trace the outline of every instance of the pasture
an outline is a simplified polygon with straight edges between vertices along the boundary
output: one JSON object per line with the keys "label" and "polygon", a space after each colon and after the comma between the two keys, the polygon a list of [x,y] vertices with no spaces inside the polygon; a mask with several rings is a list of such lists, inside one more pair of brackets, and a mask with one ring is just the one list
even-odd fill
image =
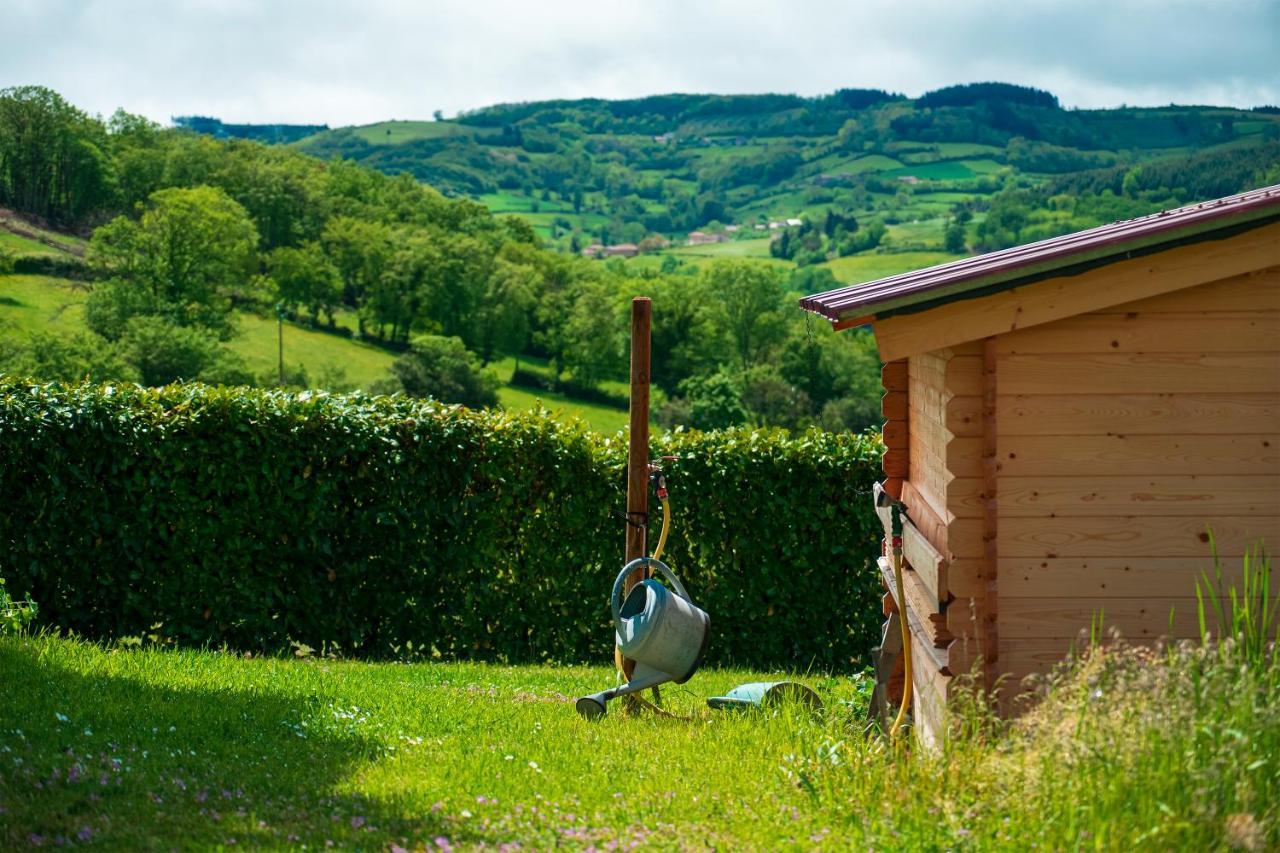
{"label": "pasture", "polygon": [[421,139],[434,139],[477,134],[476,128],[445,121],[392,120],[354,128],[353,133],[358,137],[374,145],[396,145]]}
{"label": "pasture", "polygon": [[829,261],[822,265],[830,269],[840,284],[851,284],[869,281],[957,259],[963,256],[937,251],[908,251],[906,252],[862,253]]}

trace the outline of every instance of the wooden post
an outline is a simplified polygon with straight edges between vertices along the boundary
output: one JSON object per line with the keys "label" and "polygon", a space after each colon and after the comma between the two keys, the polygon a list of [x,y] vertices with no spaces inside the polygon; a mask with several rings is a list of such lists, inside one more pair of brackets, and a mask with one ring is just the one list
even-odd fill
{"label": "wooden post", "polygon": [[[625,562],[647,555],[649,432],[649,396],[651,301],[648,297],[635,297],[632,302],[631,323],[630,398],[630,427],[627,472],[627,521],[625,535]],[[647,574],[643,568],[628,576],[624,588],[624,596],[636,584],[644,580]],[[634,668],[634,662],[623,658],[622,669],[629,679]]]}

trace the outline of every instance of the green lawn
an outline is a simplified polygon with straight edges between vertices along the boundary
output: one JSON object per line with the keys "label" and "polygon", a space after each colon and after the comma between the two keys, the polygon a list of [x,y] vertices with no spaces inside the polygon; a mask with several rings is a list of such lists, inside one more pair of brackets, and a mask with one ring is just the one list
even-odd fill
{"label": "green lawn", "polygon": [[776,850],[1275,849],[1280,801],[1280,719],[1275,667],[1246,667],[1231,655],[1102,655],[1039,713],[1014,730],[975,725],[941,749],[896,750],[878,735],[864,735],[865,680],[799,676],[824,698],[825,711],[733,714],[708,710],[703,699],[743,682],[782,675],[706,669],[663,694],[668,707],[687,720],[630,716],[618,705],[596,723],[578,718],[571,699],[614,684],[611,667],[506,666],[459,663],[380,663],[263,658],[216,652],[100,646],[49,637],[0,640],[0,849],[91,844],[107,849],[273,849],[432,850],[500,848]]}

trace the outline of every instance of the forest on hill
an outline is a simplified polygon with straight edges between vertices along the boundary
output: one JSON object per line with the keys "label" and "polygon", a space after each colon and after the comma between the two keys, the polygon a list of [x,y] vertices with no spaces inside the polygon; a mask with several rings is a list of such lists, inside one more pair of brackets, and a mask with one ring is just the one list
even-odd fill
{"label": "forest on hill", "polygon": [[[588,99],[497,105],[427,122],[400,121],[320,132],[296,143],[315,156],[353,160],[389,173],[408,173],[450,195],[471,196],[498,210],[520,212],[549,244],[571,250],[657,238],[681,243],[690,231],[701,230],[738,240],[768,237],[770,223],[824,218],[828,211],[889,227],[885,247],[896,250],[987,250],[1230,192],[1265,179],[1280,159],[1280,111],[1271,106],[1248,110],[1203,106],[1068,110],[1049,92],[1003,83],[948,86],[913,99],[881,90],[847,89],[814,98],[789,95],[666,95],[619,101]],[[827,260],[881,245],[846,244],[818,247]],[[987,211],[998,204],[999,222],[979,230]]]}
{"label": "forest on hill", "polygon": [[[0,370],[39,379],[139,381],[150,386],[178,380],[396,391],[477,406],[496,403],[494,364],[513,357],[533,362],[510,375],[512,383],[619,405],[608,381],[625,375],[627,305],[640,292],[655,298],[654,378],[663,396],[658,419],[670,426],[718,427],[739,424],[862,429],[875,421],[879,367],[865,335],[835,335],[824,324],[807,324],[793,298],[809,279],[773,265],[731,260],[666,272],[616,263],[602,264],[549,250],[522,218],[496,215],[471,200],[447,197],[407,175],[389,176],[356,163],[317,159],[292,148],[168,129],[120,110],[107,120],[88,115],[45,87],[0,90],[0,203],[21,226],[0,239]],[[340,347],[361,343],[395,355],[383,377],[357,384],[338,372],[324,376],[253,369],[236,347],[246,327],[261,328],[277,312]]]}
{"label": "forest on hill", "polygon": [[[51,379],[117,379],[156,385],[176,380],[406,393],[473,405],[531,405],[538,397],[565,400],[614,429],[625,408],[627,302],[637,293],[654,297],[654,377],[661,425],[709,428],[737,425],[863,429],[878,419],[878,362],[865,332],[838,334],[795,309],[795,296],[1280,181],[1280,113],[1194,107],[1097,111],[1063,110],[1051,94],[1000,83],[946,88],[913,100],[880,91],[847,90],[823,97],[674,95],[628,101],[585,100],[496,106],[440,121],[324,131],[293,144],[264,144],[295,133],[200,119],[215,135],[159,125],[120,110],[108,119],[88,115],[45,87],[0,90],[0,208],[0,267],[0,370]],[[306,337],[278,361],[275,336],[277,316]],[[610,251],[621,240],[638,240],[627,252]],[[675,226],[704,229],[687,239]]]}

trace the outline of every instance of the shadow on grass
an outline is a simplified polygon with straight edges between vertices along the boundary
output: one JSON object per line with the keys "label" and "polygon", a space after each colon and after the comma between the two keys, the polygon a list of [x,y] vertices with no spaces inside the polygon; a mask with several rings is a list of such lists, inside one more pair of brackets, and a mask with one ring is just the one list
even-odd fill
{"label": "shadow on grass", "polygon": [[262,683],[233,689],[208,689],[209,672],[187,672],[165,660],[164,679],[175,687],[105,672],[111,653],[92,646],[69,646],[86,654],[75,670],[67,668],[61,640],[0,640],[0,849],[85,842],[121,849],[212,847],[221,845],[282,846],[385,848],[392,843],[413,847],[442,834],[466,842],[431,815],[403,815],[384,801],[334,793],[335,787],[360,766],[380,759],[387,737],[375,739],[355,731],[356,723],[322,696],[275,692],[267,676]]}

